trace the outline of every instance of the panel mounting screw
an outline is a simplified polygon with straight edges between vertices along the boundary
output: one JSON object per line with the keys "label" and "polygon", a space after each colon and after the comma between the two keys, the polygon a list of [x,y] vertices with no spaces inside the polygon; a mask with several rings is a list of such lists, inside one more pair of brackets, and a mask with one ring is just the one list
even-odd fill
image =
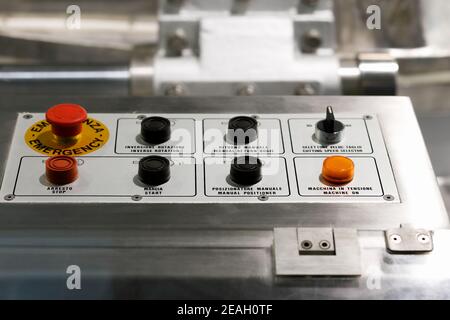
{"label": "panel mounting screw", "polygon": [[363,119],[368,120],[370,120],[374,118],[370,115],[365,115],[363,118]]}
{"label": "panel mounting screw", "polygon": [[4,196],[4,200],[9,201],[11,201],[15,199],[15,196],[13,194],[9,194]]}
{"label": "panel mounting screw", "polygon": [[263,195],[258,196],[258,200],[262,201],[266,201],[270,198],[265,194],[261,194]]}
{"label": "panel mounting screw", "polygon": [[139,115],[138,114],[137,119],[142,120],[146,118],[146,116],[144,115]]}
{"label": "panel mounting screw", "polygon": [[138,195],[134,195],[130,198],[134,201],[138,201],[142,200],[142,196]]}
{"label": "panel mounting screw", "polygon": [[392,201],[396,198],[394,196],[390,195],[384,195],[383,198],[384,200],[388,201]]}
{"label": "panel mounting screw", "polygon": [[23,115],[24,120],[25,119],[29,119],[33,118],[33,115],[31,114],[27,114]]}

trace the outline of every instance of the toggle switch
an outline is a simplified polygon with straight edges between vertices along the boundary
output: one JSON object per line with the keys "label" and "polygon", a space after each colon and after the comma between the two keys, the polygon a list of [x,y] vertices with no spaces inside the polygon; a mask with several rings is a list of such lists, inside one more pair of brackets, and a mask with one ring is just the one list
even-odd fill
{"label": "toggle switch", "polygon": [[52,107],[47,111],[46,115],[46,119],[51,125],[52,130],[53,134],[58,137],[65,138],[73,138],[80,134],[82,130],[82,124],[87,118],[87,113],[85,109],[81,106],[76,104],[59,104]]}
{"label": "toggle switch", "polygon": [[155,145],[164,143],[169,140],[171,135],[171,124],[169,119],[155,116],[156,117],[148,117],[142,120],[141,125],[141,136],[145,142]]}
{"label": "toggle switch", "polygon": [[345,127],[343,123],[335,119],[332,107],[328,106],[326,110],[326,118],[316,123],[315,132],[315,137],[319,143],[325,144],[335,144],[339,142],[343,139],[344,129]]}
{"label": "toggle switch", "polygon": [[242,156],[240,157],[235,157],[232,162],[230,170],[230,177],[231,181],[239,185],[253,185],[257,183],[262,180],[262,175],[261,171],[262,163],[258,158],[249,156]]}
{"label": "toggle switch", "polygon": [[227,141],[233,144],[237,145],[248,144],[256,140],[258,135],[257,128],[258,124],[257,120],[252,117],[244,116],[237,116],[230,119],[228,123],[227,137]]}
{"label": "toggle switch", "polygon": [[78,167],[76,159],[68,156],[56,156],[47,159],[45,163],[46,169],[46,175],[47,179],[51,184],[58,185],[64,185],[69,184],[75,181],[78,177]]}
{"label": "toggle switch", "polygon": [[139,162],[138,175],[141,181],[146,184],[152,186],[156,186],[166,183],[170,178],[170,162],[167,158],[159,156],[149,156],[142,158]]}
{"label": "toggle switch", "polygon": [[350,158],[342,156],[331,156],[326,158],[323,162],[322,171],[322,177],[327,181],[336,184],[342,184],[347,183],[353,180],[354,174],[354,163]]}

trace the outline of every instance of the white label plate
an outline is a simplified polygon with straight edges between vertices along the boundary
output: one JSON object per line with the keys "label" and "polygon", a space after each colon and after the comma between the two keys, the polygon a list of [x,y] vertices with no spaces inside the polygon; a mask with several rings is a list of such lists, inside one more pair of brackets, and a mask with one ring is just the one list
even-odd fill
{"label": "white label plate", "polygon": [[247,196],[257,197],[263,195],[270,197],[274,197],[289,196],[290,193],[287,174],[285,158],[275,158],[259,157],[262,163],[262,174],[263,178],[257,184],[250,186],[234,186],[229,177],[230,168],[233,158],[216,158],[210,157],[204,159],[205,185],[205,193],[207,196],[220,197],[249,197]]}
{"label": "white label plate", "polygon": [[321,120],[320,118],[310,119],[289,119],[289,126],[292,143],[293,152],[297,154],[310,153],[308,154],[325,153],[340,153],[351,154],[355,153],[364,154],[369,154],[373,152],[365,120],[361,118],[360,119],[340,118],[339,120],[344,123],[345,127],[344,132],[344,137],[342,141],[336,144],[325,146],[316,141],[314,136],[316,123]]}
{"label": "white label plate", "polygon": [[158,145],[151,145],[145,142],[140,136],[141,119],[133,118],[124,118],[118,119],[117,130],[117,139],[115,151],[119,154],[137,154],[160,153],[181,154],[179,155],[195,153],[195,123],[194,119],[168,118],[171,122],[171,137],[169,141]]}
{"label": "white label plate", "polygon": [[[315,128],[304,125],[322,118],[323,114],[257,114],[259,139],[253,143],[257,148],[233,148],[223,152],[224,139],[229,119],[241,114],[150,114],[142,116],[160,116],[173,120],[172,138],[165,146],[153,148],[139,142],[140,118],[138,114],[89,114],[93,118],[99,120],[109,128],[110,140],[99,150],[78,158],[85,162],[79,167],[80,177],[68,192],[60,189],[48,190],[43,182],[45,169],[42,161],[46,158],[26,145],[24,135],[28,128],[36,122],[46,118],[44,113],[27,115],[19,113],[1,188],[0,202],[92,202],[96,203],[119,202],[135,203],[133,195],[143,196],[140,202],[155,203],[202,203],[241,202],[254,203],[261,202],[259,195],[266,194],[265,202],[319,203],[324,202],[364,202],[399,203],[400,199],[382,134],[376,114],[366,119],[362,114],[351,113],[335,116],[347,123],[345,142],[362,146],[363,153],[339,151],[335,153],[351,157],[374,159],[379,175],[379,180],[374,178],[374,166],[358,161],[356,170],[360,170],[359,166],[367,167],[367,176],[364,184],[371,183],[374,192],[354,195],[334,196],[306,193],[300,190],[305,186],[317,184],[323,157],[334,154],[329,151],[317,154],[298,153],[294,146],[313,145],[312,136]],[[263,180],[251,190],[234,194],[220,194],[217,187],[228,188],[233,186],[227,182],[226,177],[229,173],[229,163],[233,157],[244,153],[264,159]],[[148,190],[136,184],[137,162],[140,158],[152,154],[190,162],[171,167],[171,180],[160,190]],[[319,159],[307,165],[298,165],[298,158],[315,158]],[[277,170],[271,173],[268,169],[272,163],[278,163]],[[262,139],[265,130],[272,133],[266,141]],[[227,163],[217,164],[209,163],[216,158]],[[176,151],[166,146],[181,146]],[[131,153],[129,146],[141,151]],[[392,195],[388,202],[382,195]],[[218,140],[211,139],[216,133]],[[299,185],[297,177],[302,177]],[[258,189],[262,185],[265,189]]]}
{"label": "white label plate", "polygon": [[229,118],[224,118],[222,119],[206,119],[203,121],[204,131],[204,152],[208,154],[237,153],[249,152],[263,154],[280,154],[284,153],[283,141],[281,131],[280,120],[276,119],[258,119],[258,138],[254,141],[246,145],[235,145],[227,141],[226,136]]}
{"label": "white label plate", "polygon": [[171,180],[159,186],[151,187],[144,185],[137,177],[139,158],[123,157],[77,157],[78,163],[79,178],[74,183],[59,187],[53,186],[46,179],[44,172],[46,157],[22,157],[17,182],[14,193],[18,196],[48,197],[57,195],[61,197],[81,196],[86,197],[128,197],[138,195],[144,197],[194,197],[196,193],[196,167],[194,158],[170,158],[171,166]]}
{"label": "white label plate", "polygon": [[374,158],[370,157],[350,157],[354,163],[355,168],[353,180],[345,185],[333,185],[326,182],[321,176],[322,164],[326,157],[299,157],[294,160],[295,164],[297,183],[300,196],[307,196],[341,197],[350,196],[372,196],[379,197],[384,195],[381,185],[377,166]]}

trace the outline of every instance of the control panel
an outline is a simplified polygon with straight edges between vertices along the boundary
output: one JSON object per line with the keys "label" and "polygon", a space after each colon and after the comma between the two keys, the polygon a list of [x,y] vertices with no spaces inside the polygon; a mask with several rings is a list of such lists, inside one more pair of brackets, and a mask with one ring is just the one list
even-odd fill
{"label": "control panel", "polygon": [[31,203],[38,202],[88,202],[101,203],[112,202],[209,203],[232,202],[295,202],[309,203],[338,202],[342,203],[363,202],[397,203],[401,202],[377,115],[342,112],[332,106],[320,106],[321,113],[259,114],[196,113],[183,114],[179,113],[138,114],[128,113],[88,113],[87,108],[74,104],[61,104],[49,108],[46,114],[34,113],[19,113],[1,190],[1,202]]}

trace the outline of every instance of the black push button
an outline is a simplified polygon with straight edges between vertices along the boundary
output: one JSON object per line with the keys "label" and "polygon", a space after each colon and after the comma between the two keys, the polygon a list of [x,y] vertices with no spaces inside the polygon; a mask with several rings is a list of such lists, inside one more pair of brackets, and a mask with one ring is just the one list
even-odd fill
{"label": "black push button", "polygon": [[243,156],[239,157],[235,157],[232,162],[230,172],[230,177],[231,181],[239,185],[253,185],[259,182],[262,178],[261,170],[262,164],[258,158],[249,156]]}
{"label": "black push button", "polygon": [[171,131],[171,126],[170,122],[167,118],[159,117],[149,117],[142,120],[141,125],[141,136],[147,143],[154,144],[160,144],[165,142],[170,139]]}
{"label": "black push button", "polygon": [[160,185],[166,182],[170,179],[170,162],[167,158],[159,156],[147,156],[139,161],[138,175],[142,182],[148,185],[155,186]]}
{"label": "black push button", "polygon": [[229,120],[228,124],[227,141],[236,145],[241,144],[247,144],[257,139],[257,128],[258,124],[257,120],[251,117],[245,116],[237,116]]}

